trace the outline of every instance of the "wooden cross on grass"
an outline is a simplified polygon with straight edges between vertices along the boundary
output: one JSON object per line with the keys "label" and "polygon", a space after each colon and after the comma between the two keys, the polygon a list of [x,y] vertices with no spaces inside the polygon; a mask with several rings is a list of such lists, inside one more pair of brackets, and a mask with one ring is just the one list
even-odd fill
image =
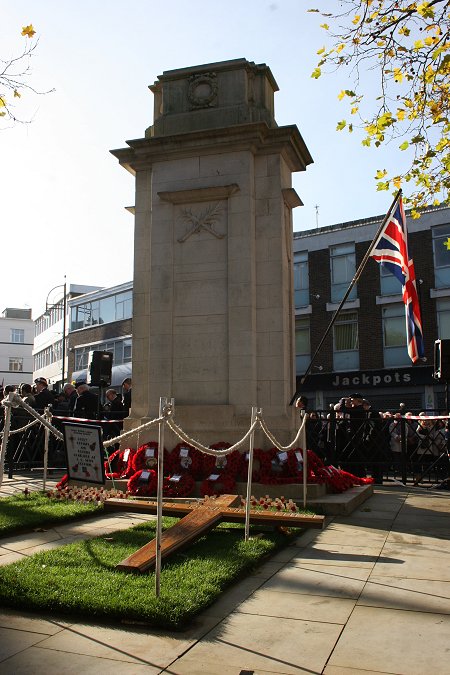
{"label": "wooden cross on grass", "polygon": [[[161,539],[161,558],[165,558],[174,552],[189,544],[222,521],[229,522],[245,522],[245,509],[235,506],[241,499],[236,495],[225,495],[212,499],[208,499],[202,502],[190,503],[163,502],[163,514],[181,518],[176,524],[163,532]],[[250,522],[254,524],[293,526],[303,528],[323,529],[324,516],[299,514],[295,512],[263,511],[250,509]],[[117,565],[119,570],[143,573],[156,564],[156,538]],[[151,513],[157,513],[157,503],[144,500],[128,500],[111,498],[106,500],[104,504],[106,510],[122,510]]]}

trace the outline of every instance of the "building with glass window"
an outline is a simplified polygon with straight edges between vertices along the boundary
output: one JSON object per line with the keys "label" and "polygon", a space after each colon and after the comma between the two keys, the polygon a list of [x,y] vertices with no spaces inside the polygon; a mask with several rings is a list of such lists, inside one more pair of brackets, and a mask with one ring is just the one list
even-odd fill
{"label": "building with glass window", "polygon": [[[32,377],[30,382],[39,377],[45,377],[51,389],[60,390],[64,382],[68,380],[68,360],[69,304],[70,300],[91,291],[98,290],[97,286],[71,284],[66,286],[66,297],[64,303],[64,284],[51,290],[56,292],[55,296],[51,295],[49,305],[46,301],[47,310],[34,321],[34,336]],[[63,365],[63,337],[65,338],[66,345]],[[64,307],[66,307],[66,315],[64,318]]]}
{"label": "building with glass window", "polygon": [[132,281],[112,287],[100,289],[68,301],[70,315],[68,369],[70,380],[81,381],[89,381],[88,371],[89,353],[93,351],[109,351],[113,352],[112,385],[117,389],[126,377],[131,377],[132,357]]}
{"label": "building with glass window", "polygon": [[31,309],[5,308],[0,317],[0,384],[6,385],[11,384],[17,385],[23,382],[31,383],[33,371],[33,361],[32,356],[34,325],[31,315]]}
{"label": "building with glass window", "polygon": [[[353,289],[313,365],[312,371],[302,387],[303,393],[310,398],[310,406],[322,409],[354,391],[360,392],[378,409],[398,409],[401,402],[408,408],[444,408],[444,385],[433,380],[433,352],[435,339],[450,339],[450,208],[440,206],[427,209],[420,219],[407,218],[409,248],[414,261],[422,317],[426,358],[413,366],[407,352],[406,342],[405,313],[400,282],[373,259],[369,259],[360,279]],[[379,216],[294,233],[294,268],[297,378],[298,383],[341,301],[383,218]]]}

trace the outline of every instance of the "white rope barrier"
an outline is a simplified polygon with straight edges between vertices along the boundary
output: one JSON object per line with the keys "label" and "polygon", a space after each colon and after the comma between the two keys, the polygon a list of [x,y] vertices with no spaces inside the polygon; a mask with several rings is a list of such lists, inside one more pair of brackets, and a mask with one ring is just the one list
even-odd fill
{"label": "white rope barrier", "polygon": [[[33,421],[18,429],[10,430],[9,432],[9,436],[20,433],[25,431],[36,424],[38,424],[39,420],[35,419]],[[0,432],[0,437],[4,437],[3,436],[4,431]]]}
{"label": "white rope barrier", "polygon": [[120,443],[121,441],[140,434],[143,429],[148,429],[161,423],[165,419],[165,415],[154,419],[120,435],[108,440],[103,442],[103,446],[106,448],[117,443]]}
{"label": "white rope barrier", "polygon": [[172,431],[183,441],[205,454],[220,457],[230,454],[244,444],[252,432],[260,422],[256,419],[250,427],[242,439],[230,447],[221,449],[213,449],[200,443],[198,440],[193,439],[178,426],[173,420],[169,419],[166,423]]}
{"label": "white rope barrier", "polygon": [[268,429],[266,423],[262,417],[259,419],[261,428],[267,437],[276,448],[281,451],[287,451],[294,447],[298,442],[299,439],[303,432],[305,426],[306,420],[308,416],[306,414],[303,418],[302,423],[294,439],[290,444],[286,446],[282,446]]}

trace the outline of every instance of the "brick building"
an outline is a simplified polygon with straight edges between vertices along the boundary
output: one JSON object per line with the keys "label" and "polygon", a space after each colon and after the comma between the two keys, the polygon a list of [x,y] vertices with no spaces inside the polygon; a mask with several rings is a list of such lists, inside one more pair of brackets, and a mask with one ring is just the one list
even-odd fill
{"label": "brick building", "polygon": [[[407,354],[404,308],[399,281],[370,258],[359,281],[353,289],[338,318],[315,361],[311,374],[304,383],[302,391],[310,400],[310,407],[324,408],[352,390],[360,392],[378,409],[398,409],[401,401],[409,408],[444,408],[444,385],[433,379],[433,352],[435,339],[450,339],[450,208],[434,207],[426,210],[420,219],[407,218],[408,240],[415,267],[422,317],[425,346],[425,359],[413,366]],[[294,274],[296,329],[296,358],[297,380],[304,373],[334,313],[343,297],[383,218],[379,216],[294,233]]]}

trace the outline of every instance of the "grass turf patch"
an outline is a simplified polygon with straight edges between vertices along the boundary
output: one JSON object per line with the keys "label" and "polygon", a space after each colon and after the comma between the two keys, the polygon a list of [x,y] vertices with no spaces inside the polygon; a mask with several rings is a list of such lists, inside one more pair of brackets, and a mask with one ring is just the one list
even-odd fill
{"label": "grass turf patch", "polygon": [[[180,629],[193,617],[217,599],[226,587],[256,566],[263,557],[288,543],[291,538],[276,531],[268,531],[245,542],[243,526],[221,525],[189,547],[186,551],[174,555],[162,564],[160,597],[156,599],[154,573],[138,575],[116,570],[115,565],[155,537],[155,520],[127,530],[116,532],[108,536],[71,544],[54,550],[40,553],[18,562],[0,568],[0,603],[6,606],[37,611],[48,611],[109,620],[141,621],[157,627]],[[177,519],[163,518],[164,528],[171,526]]]}
{"label": "grass turf patch", "polygon": [[33,528],[56,524],[100,513],[103,508],[103,504],[99,505],[94,502],[68,501],[64,500],[59,501],[51,499],[43,492],[32,492],[27,495],[21,494],[0,499],[0,537],[33,529]]}

